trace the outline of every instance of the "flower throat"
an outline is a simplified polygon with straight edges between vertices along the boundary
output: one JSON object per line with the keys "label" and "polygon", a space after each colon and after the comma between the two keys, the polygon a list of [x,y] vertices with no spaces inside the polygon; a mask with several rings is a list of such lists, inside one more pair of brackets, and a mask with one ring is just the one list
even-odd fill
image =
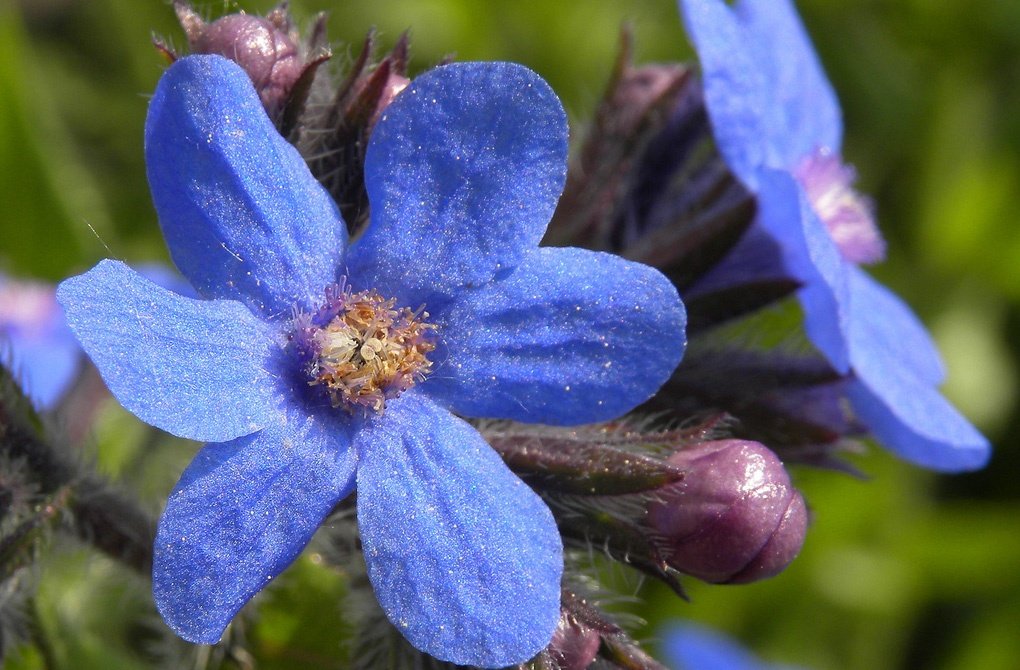
{"label": "flower throat", "polygon": [[327,393],[333,407],[341,407],[351,413],[372,411],[381,414],[387,400],[393,399],[426,377],[433,363],[426,356],[436,348],[430,334],[436,327],[423,321],[429,316],[421,307],[416,313],[405,307],[395,308],[395,298],[386,299],[374,290],[353,293],[342,279],[339,285],[327,287],[325,304],[315,313],[295,315],[292,340],[297,346],[309,385],[320,387]]}

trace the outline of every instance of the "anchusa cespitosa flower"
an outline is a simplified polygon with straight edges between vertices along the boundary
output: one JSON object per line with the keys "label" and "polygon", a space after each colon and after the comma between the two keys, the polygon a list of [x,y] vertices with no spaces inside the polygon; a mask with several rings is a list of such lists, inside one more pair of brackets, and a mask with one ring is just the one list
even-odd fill
{"label": "anchusa cespitosa flower", "polygon": [[[854,189],[854,171],[842,161],[840,109],[789,0],[679,0],[702,65],[634,65],[627,33],[606,92],[568,167],[567,116],[543,79],[510,63],[445,63],[411,80],[406,33],[379,57],[373,32],[343,73],[323,66],[330,56],[321,15],[304,40],[281,5],[264,16],[234,14],[206,23],[185,0],[174,1],[191,56],[158,44],[171,62],[149,106],[145,151],[150,188],[170,254],[195,291],[166,290],[119,262],[107,261],[63,283],[58,293],[71,327],[115,396],[142,420],[177,436],[206,442],[173,489],[159,525],[152,563],[155,601],[168,626],[188,641],[214,644],[246,603],[292,563],[318,530],[345,546],[322,559],[343,570],[349,595],[369,601],[353,667],[373,668],[387,655],[397,668],[512,667],[522,670],[662,669],[603,607],[596,573],[581,566],[594,549],[683,593],[686,578],[736,585],[774,576],[790,564],[804,542],[810,515],[783,462],[850,468],[836,458],[867,433],[908,460],[947,472],[980,467],[989,445],[936,391],[945,373],[930,338],[906,306],[858,267],[885,254],[871,203]],[[802,311],[778,313],[785,339],[761,324],[795,297]],[[735,667],[748,659],[718,644],[714,648]],[[0,282],[0,315],[10,306]],[[42,383],[60,384],[56,367]]]}
{"label": "anchusa cespitosa flower", "polygon": [[939,354],[924,328],[907,306],[857,265],[881,260],[885,250],[869,202],[852,188],[854,172],[841,161],[842,127],[840,107],[790,0],[741,0],[731,5],[721,0],[681,0],[680,7],[701,63],[707,108],[719,149],[733,173],[755,194],[759,211],[754,225],[732,254],[766,254],[770,245],[782,269],[801,284],[797,294],[803,310],[805,333],[836,371],[848,376],[846,394],[857,417],[882,445],[914,463],[940,471],[970,470],[983,466],[991,451],[987,441],[936,389],[946,377]]}
{"label": "anchusa cespitosa flower", "polygon": [[608,420],[646,400],[670,374],[684,351],[684,310],[673,286],[655,270],[608,254],[537,246],[564,182],[566,152],[566,118],[554,94],[536,74],[514,64],[457,64],[440,67],[418,78],[393,101],[375,127],[364,167],[372,221],[353,244],[335,204],[269,120],[246,72],[219,55],[180,58],[164,75],[151,103],[145,132],[149,183],[172,258],[203,299],[193,300],[162,290],[118,262],[108,261],[60,286],[59,295],[72,327],[118,400],[142,419],[179,436],[208,441],[171,494],[155,540],[154,585],[157,605],[170,627],[192,642],[215,642],[236,612],[296,557],[330,510],[356,488],[358,524],[370,581],[388,619],[417,648],[447,662],[495,667],[525,660],[547,646],[560,618],[561,541],[549,509],[500,459],[474,428],[453,414],[568,425]]}

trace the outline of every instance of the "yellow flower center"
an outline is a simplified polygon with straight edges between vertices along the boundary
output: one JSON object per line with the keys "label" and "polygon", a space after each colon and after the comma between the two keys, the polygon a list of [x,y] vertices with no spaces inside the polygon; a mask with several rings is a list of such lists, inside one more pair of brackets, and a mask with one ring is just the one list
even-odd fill
{"label": "yellow flower center", "polygon": [[352,413],[359,411],[382,413],[387,400],[394,398],[424,379],[431,369],[432,362],[426,356],[436,348],[430,334],[436,327],[423,321],[429,315],[420,308],[416,313],[405,307],[396,309],[394,298],[386,299],[373,290],[352,293],[348,288],[342,286],[327,293],[327,303],[316,315],[296,318],[295,338],[305,357],[305,369],[311,386],[320,386],[326,391],[333,407],[342,407]]}

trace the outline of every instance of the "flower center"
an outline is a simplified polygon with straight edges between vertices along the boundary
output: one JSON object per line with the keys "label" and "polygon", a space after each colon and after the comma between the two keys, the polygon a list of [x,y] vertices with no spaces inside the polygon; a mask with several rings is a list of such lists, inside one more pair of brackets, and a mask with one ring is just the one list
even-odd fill
{"label": "flower center", "polygon": [[885,251],[885,244],[875,222],[871,201],[852,188],[856,175],[852,167],[843,164],[839,155],[823,147],[805,158],[793,174],[804,188],[812,208],[826,226],[831,237],[846,260],[856,263],[873,263],[883,259]]}
{"label": "flower center", "polygon": [[328,395],[333,407],[342,407],[351,413],[373,411],[381,414],[387,400],[394,398],[424,379],[432,367],[427,355],[436,348],[430,334],[436,327],[423,321],[429,316],[423,309],[413,312],[406,307],[396,308],[394,298],[386,299],[373,290],[354,293],[342,282],[326,290],[326,303],[316,313],[296,315],[292,341],[296,344],[311,386],[322,387]]}

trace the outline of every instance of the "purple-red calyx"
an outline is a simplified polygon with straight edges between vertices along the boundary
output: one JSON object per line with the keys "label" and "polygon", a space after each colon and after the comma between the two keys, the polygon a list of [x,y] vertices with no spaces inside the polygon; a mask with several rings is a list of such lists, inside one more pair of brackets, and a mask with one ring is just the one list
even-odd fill
{"label": "purple-red calyx", "polygon": [[600,635],[597,631],[565,613],[561,618],[546,652],[561,670],[584,670],[595,660],[601,641]]}
{"label": "purple-red calyx", "polygon": [[805,538],[808,516],[804,498],[793,486],[783,464],[769,449],[757,442],[731,439],[701,443],[678,451],[667,460],[687,471],[685,478],[662,489],[647,507],[647,522],[661,537],[663,558],[672,568],[711,583],[746,583],[773,576],[782,571],[798,554]]}

